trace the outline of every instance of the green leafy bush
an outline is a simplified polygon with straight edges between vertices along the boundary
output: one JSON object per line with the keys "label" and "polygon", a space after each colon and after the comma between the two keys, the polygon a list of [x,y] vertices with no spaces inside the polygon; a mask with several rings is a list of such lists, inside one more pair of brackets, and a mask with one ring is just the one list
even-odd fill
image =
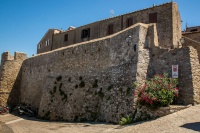
{"label": "green leafy bush", "polygon": [[146,81],[145,85],[142,87],[137,88],[135,92],[135,96],[137,96],[137,104],[147,106],[145,107],[152,108],[156,108],[163,107],[167,106],[172,103],[174,98],[178,96],[178,92],[179,92],[177,87],[178,81],[177,79],[169,78],[168,79],[168,74],[165,73],[164,75],[155,75],[150,81]]}
{"label": "green leafy bush", "polygon": [[129,124],[133,122],[133,117],[131,115],[127,115],[127,117],[124,117],[120,119],[122,120],[118,123],[121,125],[124,125]]}

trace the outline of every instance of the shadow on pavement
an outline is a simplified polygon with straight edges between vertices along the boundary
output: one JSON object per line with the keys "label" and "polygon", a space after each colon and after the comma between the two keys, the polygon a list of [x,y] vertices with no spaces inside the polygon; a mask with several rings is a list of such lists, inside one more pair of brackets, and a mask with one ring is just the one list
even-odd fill
{"label": "shadow on pavement", "polygon": [[181,126],[181,127],[189,129],[196,131],[200,131],[200,122],[197,122],[193,123],[188,123]]}
{"label": "shadow on pavement", "polygon": [[33,121],[42,122],[46,123],[44,122],[52,123],[56,122],[57,123],[64,123],[68,124],[66,123],[70,124],[74,124],[74,125],[78,124],[89,125],[87,124],[92,125],[104,124],[109,125],[117,125],[113,123],[101,122],[88,121],[78,122],[73,121],[75,122],[71,121],[59,120],[50,120],[42,119],[35,117],[30,117],[26,115],[19,115],[19,114],[15,112],[14,114],[12,111],[11,115],[13,115],[23,119]]}

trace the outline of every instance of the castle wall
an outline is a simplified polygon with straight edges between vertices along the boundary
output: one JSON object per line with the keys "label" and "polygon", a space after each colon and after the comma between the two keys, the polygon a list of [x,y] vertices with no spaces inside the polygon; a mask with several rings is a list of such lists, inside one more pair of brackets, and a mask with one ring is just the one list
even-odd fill
{"label": "castle wall", "polygon": [[[139,24],[126,30],[126,31],[115,34],[102,39],[93,40],[89,42],[69,46],[44,54],[32,57],[24,61],[22,68],[21,97],[21,102],[28,104],[35,108],[39,108],[39,116],[46,118],[53,119],[51,120],[62,119],[71,121],[92,120],[99,120],[117,122],[124,115],[133,112],[134,97],[133,94],[134,89],[132,86],[133,82],[139,80],[145,80],[149,61],[149,50],[143,48],[148,30],[148,25]],[[130,42],[126,39],[131,35]],[[138,62],[138,58],[142,60]]]}
{"label": "castle wall", "polygon": [[[71,33],[71,31],[66,31],[65,34],[69,33],[71,40],[75,39],[74,41],[70,41],[67,43],[63,41],[64,33],[62,33],[54,35],[55,44],[54,42],[53,45],[53,49],[55,49],[73,44],[91,40],[104,37],[108,35],[108,29],[109,25],[113,24],[113,33],[115,33],[127,28],[127,19],[131,18],[132,23],[131,24],[133,25],[137,23],[142,23],[149,24],[150,22],[150,16],[153,12],[158,14],[154,16],[154,20],[156,16],[156,25],[158,37],[159,46],[163,48],[176,48],[180,46],[181,30],[181,22],[180,15],[179,13],[177,4],[176,4],[172,2],[157,6],[155,6],[149,8],[126,14],[103,20],[76,28],[74,32],[76,33]],[[90,37],[85,38],[83,39],[81,38],[82,30],[86,29],[90,27]],[[48,51],[50,50],[46,50],[44,51]]]}
{"label": "castle wall", "polygon": [[192,59],[193,63],[192,61],[193,68],[192,66],[192,75],[191,75],[193,79],[194,93],[193,91],[194,98],[193,96],[194,100],[194,103],[200,103],[200,80],[199,82],[200,78],[199,79],[200,75],[200,69],[199,71],[200,64],[199,66],[200,62],[200,40],[199,36],[200,34],[199,32],[195,32],[193,33],[189,33],[183,34],[184,41],[183,46],[184,47],[193,47],[194,49],[194,50],[190,52]]}
{"label": "castle wall", "polygon": [[[22,65],[21,69],[18,74],[15,84],[9,96],[10,101],[17,101],[12,103],[24,103],[29,105],[34,108],[39,109],[38,115],[43,118],[47,119],[56,120],[81,121],[88,120],[94,120],[112,122],[118,122],[121,117],[134,112],[134,103],[135,99],[133,95],[135,88],[133,88],[133,83],[144,84],[145,80],[150,78],[157,74],[163,74],[165,71],[171,78],[172,65],[179,65],[179,84],[180,94],[177,100],[178,103],[187,104],[193,104],[200,103],[199,74],[200,68],[197,49],[190,46],[186,46],[182,48],[170,50],[158,47],[157,24],[142,24],[140,23],[109,36],[80,43],[35,56],[25,60]],[[6,58],[13,59],[9,54],[5,54]],[[15,59],[21,58],[20,56],[16,55]],[[12,75],[6,74],[10,78]],[[11,81],[10,79],[7,83]]]}
{"label": "castle wall", "polygon": [[157,53],[157,55],[153,55],[150,60],[151,63],[150,63],[148,71],[148,77],[152,77],[153,75],[158,74],[168,73],[171,78],[172,70],[172,65],[178,65],[179,67],[179,76],[178,80],[179,84],[180,94],[177,100],[178,103],[185,104],[195,104],[200,103],[200,91],[199,87],[200,81],[200,76],[199,74],[200,68],[198,56],[198,53],[196,49],[190,46],[188,47],[184,47],[179,49],[169,50],[171,51],[159,49],[160,53]]}
{"label": "castle wall", "polygon": [[180,41],[181,36],[182,38],[181,28],[182,30],[182,25],[181,20],[182,22],[181,18],[180,13],[178,9],[178,6],[174,4],[172,6],[172,17],[173,17],[172,21],[173,19],[172,24],[172,31],[173,39],[172,37],[173,41],[173,48],[178,48],[182,47],[182,45]]}
{"label": "castle wall", "polygon": [[[22,53],[17,53],[16,51],[14,56],[11,56],[9,52],[4,52],[2,55],[2,59],[0,73],[0,105],[1,105],[5,106],[8,101],[9,100],[11,100],[8,102],[16,102],[15,99],[9,99],[9,95],[10,95],[11,91],[15,91],[17,88],[19,91],[19,87],[20,87],[18,83],[15,82],[19,80],[16,79],[21,77],[18,77],[22,62],[26,59],[26,54]],[[17,97],[19,96],[14,96]]]}

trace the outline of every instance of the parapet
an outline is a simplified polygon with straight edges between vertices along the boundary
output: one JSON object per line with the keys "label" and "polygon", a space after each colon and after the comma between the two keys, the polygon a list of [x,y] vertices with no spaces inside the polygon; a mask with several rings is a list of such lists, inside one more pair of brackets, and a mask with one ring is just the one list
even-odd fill
{"label": "parapet", "polygon": [[3,64],[7,61],[16,60],[24,60],[28,57],[27,56],[25,53],[15,52],[13,57],[10,53],[11,52],[4,52],[3,54],[2,52],[1,64]]}
{"label": "parapet", "polygon": [[27,54],[25,53],[15,52],[14,56],[14,60],[25,60],[27,58]]}
{"label": "parapet", "polygon": [[14,60],[14,56],[10,55],[10,52],[4,52],[3,54],[2,52],[1,60],[1,64],[4,64],[5,61],[10,60]]}
{"label": "parapet", "polygon": [[14,60],[14,56],[10,55],[10,52],[6,52],[2,53],[2,59],[7,60]]}

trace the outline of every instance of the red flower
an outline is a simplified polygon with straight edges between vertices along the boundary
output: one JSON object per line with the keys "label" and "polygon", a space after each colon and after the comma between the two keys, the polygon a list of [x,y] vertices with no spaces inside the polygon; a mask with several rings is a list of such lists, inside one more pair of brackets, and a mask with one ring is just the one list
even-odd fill
{"label": "red flower", "polygon": [[177,91],[179,90],[176,86],[176,88],[173,89]]}
{"label": "red flower", "polygon": [[168,89],[170,89],[170,84],[168,84]]}

